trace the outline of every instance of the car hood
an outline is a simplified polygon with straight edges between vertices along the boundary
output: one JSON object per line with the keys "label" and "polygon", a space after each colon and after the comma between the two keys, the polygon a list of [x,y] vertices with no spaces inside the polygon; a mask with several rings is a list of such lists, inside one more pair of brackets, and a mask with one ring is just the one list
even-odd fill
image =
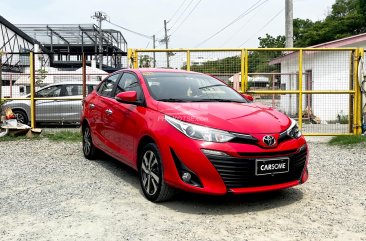
{"label": "car hood", "polygon": [[216,102],[189,102],[187,103],[159,102],[158,107],[158,111],[165,114],[183,121],[191,123],[229,131],[233,132],[249,134],[278,133],[285,131],[290,125],[290,119],[284,114],[274,109],[258,103],[238,103]]}

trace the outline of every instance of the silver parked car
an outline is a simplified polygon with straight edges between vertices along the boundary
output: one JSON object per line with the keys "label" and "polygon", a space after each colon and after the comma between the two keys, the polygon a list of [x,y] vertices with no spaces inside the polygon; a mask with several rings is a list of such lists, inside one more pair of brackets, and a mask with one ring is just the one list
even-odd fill
{"label": "silver parked car", "polygon": [[[44,87],[35,92],[35,97],[40,98],[49,98],[58,97],[61,99],[55,100],[36,100],[36,122],[61,123],[76,123],[80,122],[80,118],[82,106],[81,100],[67,100],[67,98],[82,98],[82,84],[80,81],[76,82],[65,82],[52,84]],[[26,124],[30,121],[30,100],[15,100],[4,103],[3,108],[9,107],[11,108],[19,122]],[[87,82],[87,94],[93,91],[93,89],[100,83],[95,81]],[[30,93],[24,97],[26,98],[30,98]]]}

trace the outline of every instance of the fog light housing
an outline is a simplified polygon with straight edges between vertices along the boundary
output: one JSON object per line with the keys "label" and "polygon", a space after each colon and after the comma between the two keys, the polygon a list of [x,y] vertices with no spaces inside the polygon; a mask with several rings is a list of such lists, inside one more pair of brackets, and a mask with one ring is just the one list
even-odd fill
{"label": "fog light housing", "polygon": [[187,183],[190,183],[191,181],[192,176],[191,175],[189,172],[184,172],[182,176],[182,180]]}
{"label": "fog light housing", "polygon": [[301,152],[307,149],[307,145],[305,144],[301,146],[298,150],[298,152]]}
{"label": "fog light housing", "polygon": [[205,149],[201,149],[201,150],[205,155],[212,156],[218,156],[225,157],[229,157],[229,155],[223,152],[214,150]]}
{"label": "fog light housing", "polygon": [[171,147],[171,153],[175,164],[179,175],[182,181],[187,184],[197,187],[203,188],[203,186],[198,176],[191,170],[181,161]]}

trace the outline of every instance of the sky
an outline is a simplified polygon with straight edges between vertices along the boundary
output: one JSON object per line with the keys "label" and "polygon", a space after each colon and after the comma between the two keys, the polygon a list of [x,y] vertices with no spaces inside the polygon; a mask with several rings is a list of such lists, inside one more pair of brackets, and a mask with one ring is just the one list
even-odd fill
{"label": "sky", "polygon": [[[135,0],[131,1],[119,0],[17,0],[1,0],[1,7],[0,14],[13,24],[74,24],[97,23],[91,17],[95,11],[102,11],[108,15],[110,22],[148,36],[156,35],[156,39],[162,39],[164,35],[164,20],[168,21],[169,48],[236,48],[240,47],[253,48],[258,47],[258,37],[263,36],[267,33],[273,36],[285,35],[285,0],[170,0]],[[307,18],[314,21],[324,19],[335,0],[293,0],[294,10],[294,18]],[[127,41],[129,48],[152,48],[152,40],[126,31],[107,22],[103,22],[103,28],[114,29],[121,31]],[[164,43],[156,42],[157,48],[165,48]]]}

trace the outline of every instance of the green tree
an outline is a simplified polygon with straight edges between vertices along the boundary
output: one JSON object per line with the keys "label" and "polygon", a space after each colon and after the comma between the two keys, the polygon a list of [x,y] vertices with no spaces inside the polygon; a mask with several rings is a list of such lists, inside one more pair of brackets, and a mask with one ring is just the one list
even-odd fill
{"label": "green tree", "polygon": [[259,37],[259,47],[262,48],[284,48],[285,46],[285,40],[286,40],[285,36],[280,35],[276,37],[272,37],[272,36],[268,34],[267,33],[265,37]]}
{"label": "green tree", "polygon": [[293,25],[294,31],[294,47],[307,47],[342,38],[366,32],[366,0],[337,0],[332,6],[331,10],[324,20],[316,21],[314,22],[308,19],[294,19]]}
{"label": "green tree", "polygon": [[[192,71],[200,72],[205,73],[212,73],[210,74],[219,73],[235,73],[240,72],[241,63],[241,59],[240,56],[234,56],[212,61],[208,61],[200,65],[192,65],[191,68]],[[186,69],[186,66],[183,66],[182,69]]]}
{"label": "green tree", "polygon": [[43,85],[43,81],[46,79],[48,72],[44,67],[42,67],[34,72],[36,72],[36,78],[35,82],[36,86],[41,86]]}

